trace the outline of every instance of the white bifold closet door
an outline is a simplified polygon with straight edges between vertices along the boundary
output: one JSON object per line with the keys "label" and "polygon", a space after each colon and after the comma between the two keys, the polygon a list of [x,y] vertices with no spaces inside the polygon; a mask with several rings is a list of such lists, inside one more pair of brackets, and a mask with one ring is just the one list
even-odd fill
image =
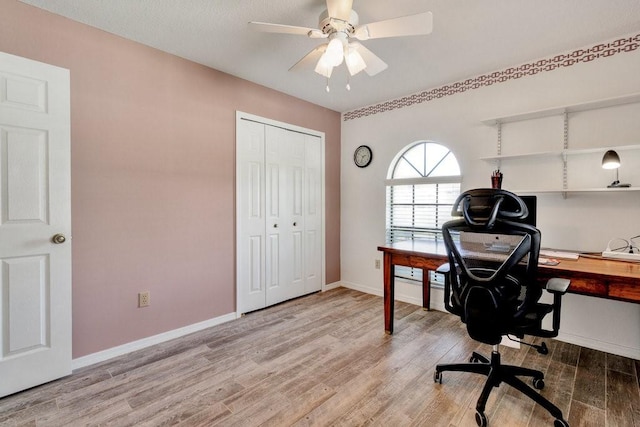
{"label": "white bifold closet door", "polygon": [[275,304],[296,297],[320,290],[322,285],[322,205],[321,201],[322,179],[322,150],[321,137],[294,130],[239,118],[237,129],[236,171],[237,225],[237,266],[238,312],[243,313]]}

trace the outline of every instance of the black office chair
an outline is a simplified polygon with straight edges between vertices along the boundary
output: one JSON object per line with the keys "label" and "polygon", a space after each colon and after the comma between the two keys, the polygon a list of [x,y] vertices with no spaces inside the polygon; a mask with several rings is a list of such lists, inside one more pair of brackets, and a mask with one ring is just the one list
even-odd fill
{"label": "black office chair", "polygon": [[[448,221],[442,228],[449,261],[437,271],[445,274],[445,306],[448,311],[459,316],[473,339],[493,346],[490,360],[474,351],[469,363],[436,365],[433,381],[442,383],[442,371],[462,371],[486,375],[487,379],[476,406],[476,421],[479,427],[486,427],[488,422],[484,411],[491,390],[504,382],[522,392],[546,409],[555,418],[554,427],[568,427],[561,410],[517,377],[522,376],[531,377],[533,388],[540,390],[544,387],[544,375],[541,371],[515,366],[501,364],[499,346],[503,336],[516,336],[521,343],[536,348],[540,354],[548,354],[546,344],[537,345],[522,342],[523,336],[555,337],[559,333],[561,297],[568,289],[569,281],[565,279],[550,279],[545,288],[553,294],[553,305],[539,302],[543,290],[536,279],[541,235],[538,229],[521,221],[528,216],[527,206],[517,195],[500,189],[476,189],[463,192],[454,203],[452,215],[464,218]],[[552,311],[552,330],[543,329],[542,319]]]}

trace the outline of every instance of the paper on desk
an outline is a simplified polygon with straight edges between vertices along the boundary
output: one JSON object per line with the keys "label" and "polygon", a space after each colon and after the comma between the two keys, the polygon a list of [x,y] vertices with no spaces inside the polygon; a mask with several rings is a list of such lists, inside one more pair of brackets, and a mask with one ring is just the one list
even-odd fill
{"label": "paper on desk", "polygon": [[541,249],[539,254],[548,257],[566,259],[577,260],[579,256],[579,253],[575,252],[563,251],[547,249]]}

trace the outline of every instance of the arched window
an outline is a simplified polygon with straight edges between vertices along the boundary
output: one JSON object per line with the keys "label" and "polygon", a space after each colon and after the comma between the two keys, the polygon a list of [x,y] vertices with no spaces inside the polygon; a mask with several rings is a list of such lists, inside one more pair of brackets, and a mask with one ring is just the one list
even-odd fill
{"label": "arched window", "polygon": [[[458,163],[453,153],[446,147],[437,143],[426,141],[421,141],[406,147],[395,158],[389,168],[387,179],[387,197],[386,236],[387,244],[403,240],[424,239],[441,239],[441,228],[443,223],[449,220],[453,203],[460,192],[461,175]],[[421,270],[404,267],[396,267],[396,276],[412,280],[422,281]]]}

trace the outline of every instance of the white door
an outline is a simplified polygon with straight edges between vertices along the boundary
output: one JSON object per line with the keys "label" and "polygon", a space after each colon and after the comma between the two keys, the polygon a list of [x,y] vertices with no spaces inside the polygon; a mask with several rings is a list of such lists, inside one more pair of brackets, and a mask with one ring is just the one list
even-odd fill
{"label": "white door", "polygon": [[304,281],[303,250],[304,246],[303,237],[304,224],[303,205],[305,159],[305,134],[267,125],[265,137],[266,193],[266,305],[272,305],[305,294]]}
{"label": "white door", "polygon": [[71,238],[70,203],[70,91],[68,70],[0,52],[0,397],[71,374]]}

